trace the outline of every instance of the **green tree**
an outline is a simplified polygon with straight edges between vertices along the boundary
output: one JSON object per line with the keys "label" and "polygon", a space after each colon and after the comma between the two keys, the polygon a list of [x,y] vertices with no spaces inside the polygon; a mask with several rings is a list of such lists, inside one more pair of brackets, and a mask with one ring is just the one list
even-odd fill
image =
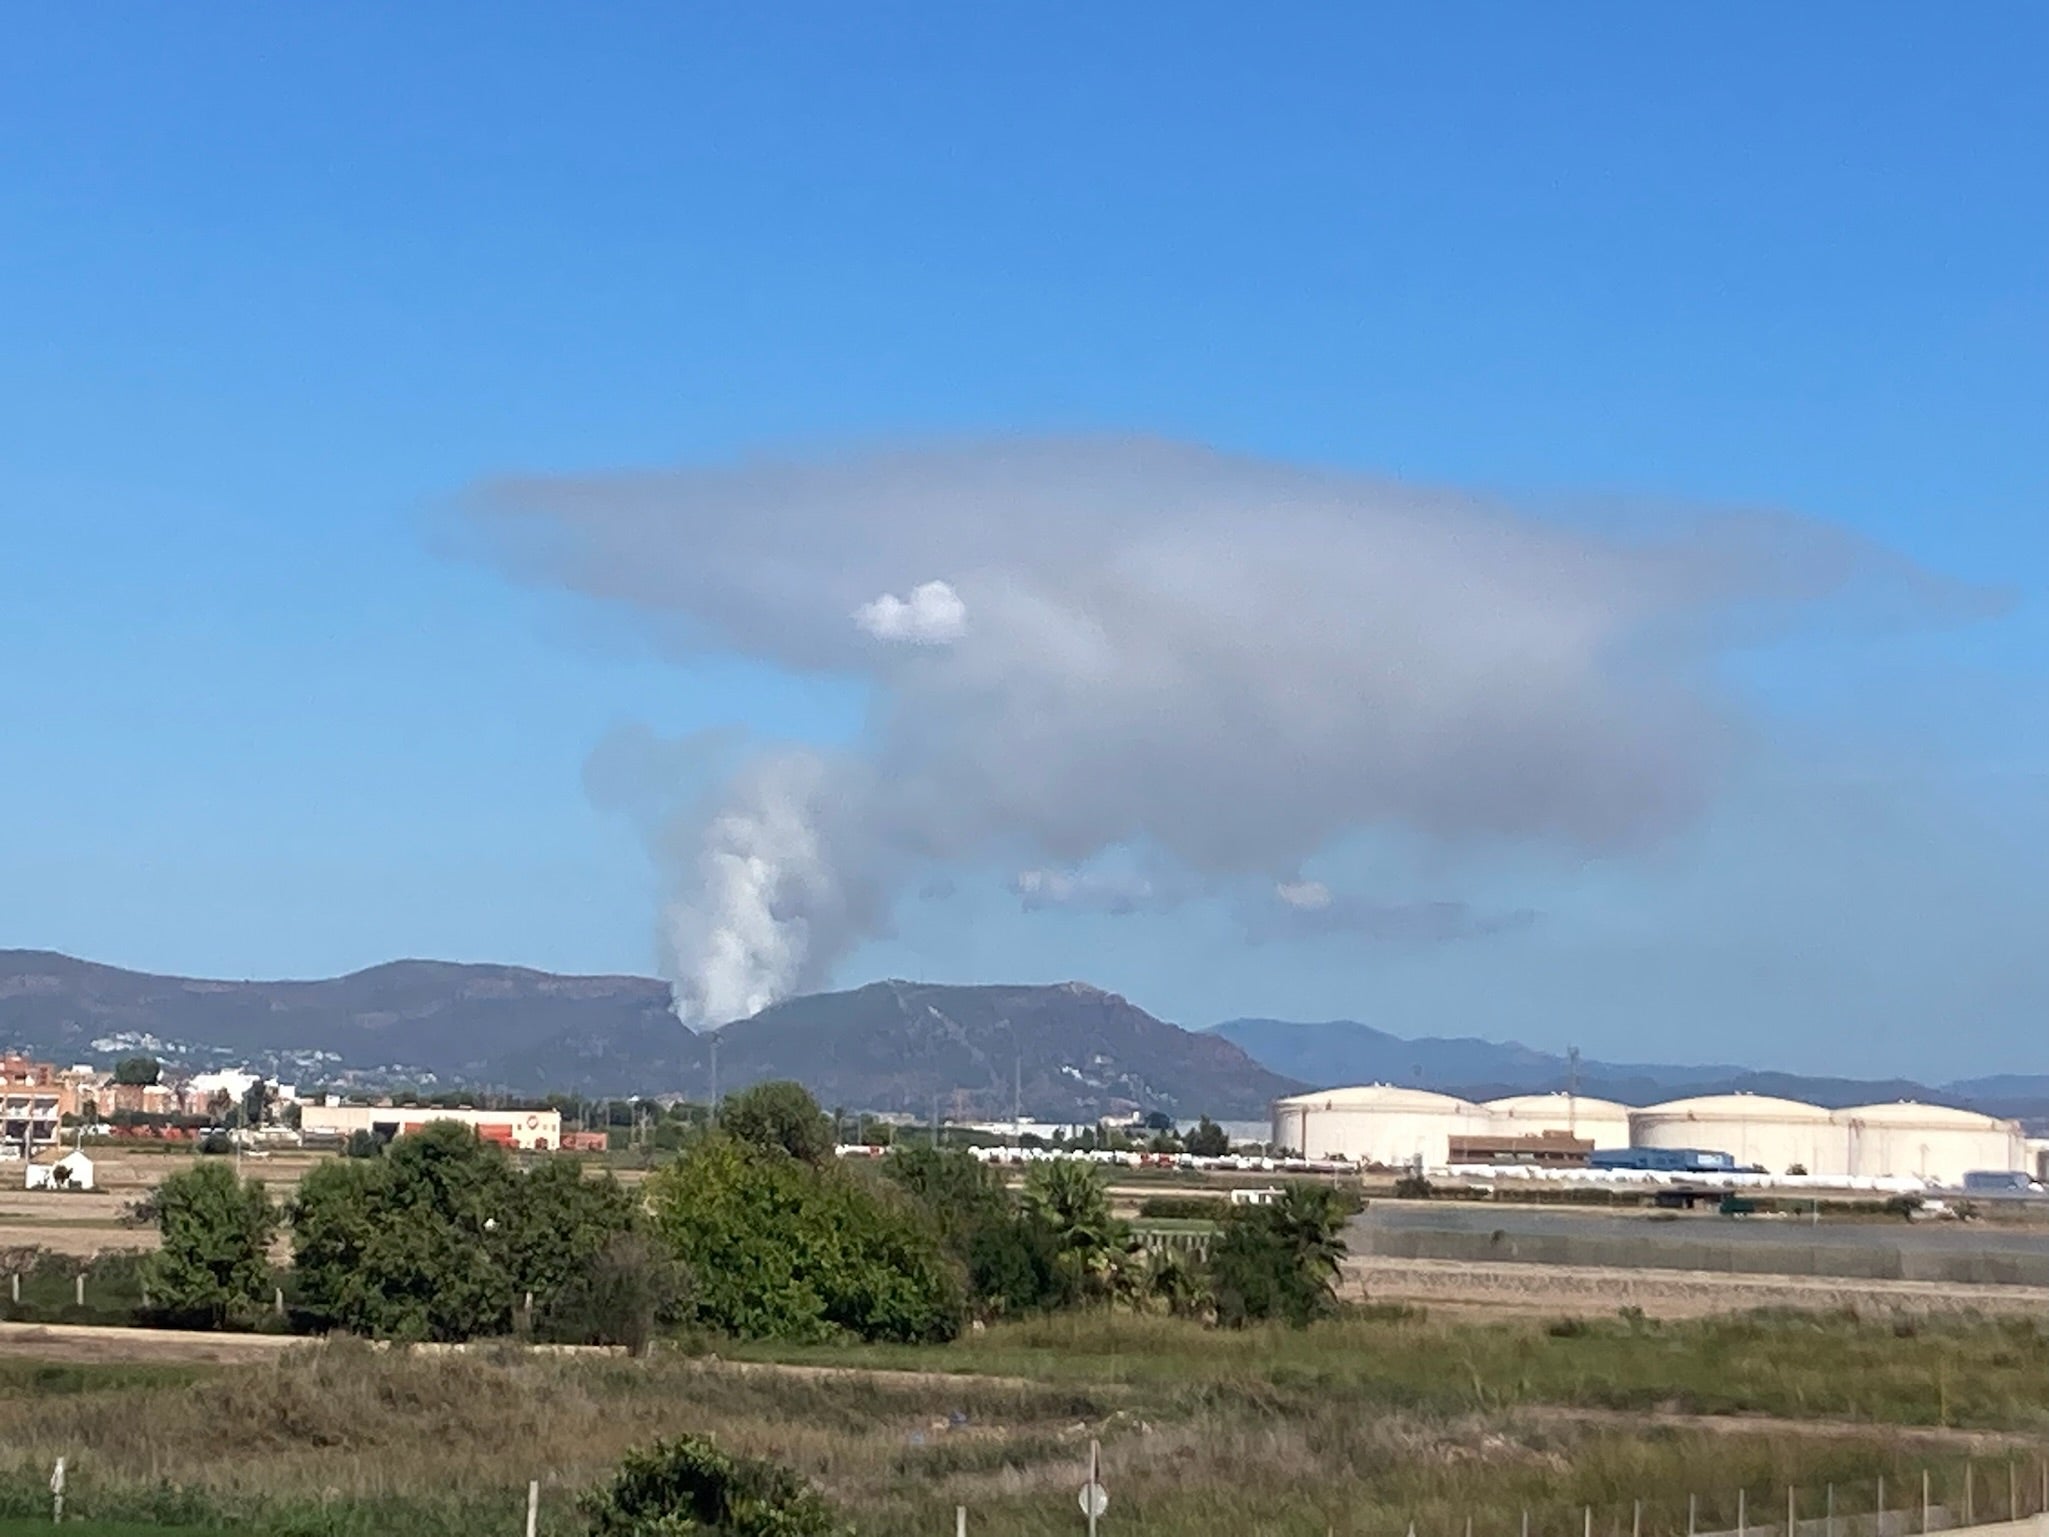
{"label": "green tree", "polygon": [[775,1462],[727,1453],[707,1437],[687,1436],[627,1454],[610,1483],[586,1495],[580,1503],[593,1537],[680,1537],[686,1533],[702,1533],[709,1537],[833,1537],[849,1529],[821,1494],[789,1468]]}
{"label": "green tree", "polygon": [[157,1059],[146,1055],[139,1055],[120,1060],[114,1070],[114,1083],[124,1086],[152,1086],[160,1082],[161,1068]]}
{"label": "green tree", "polygon": [[240,1100],[241,1124],[247,1127],[259,1128],[266,1122],[268,1109],[273,1097],[273,1091],[264,1079],[259,1077],[253,1081]]}
{"label": "green tree", "polygon": [[647,1181],[652,1229],[694,1277],[693,1316],[710,1328],[744,1338],[825,1339],[845,1334],[868,1340],[938,1341],[957,1334],[964,1309],[959,1281],[931,1228],[919,1213],[835,1165],[815,1166],[713,1133]]}
{"label": "green tree", "polygon": [[1219,1322],[1235,1327],[1258,1319],[1278,1319],[1299,1327],[1335,1309],[1339,1265],[1346,1252],[1341,1226],[1357,1205],[1330,1186],[1295,1181],[1269,1204],[1232,1208],[1211,1251],[1208,1274]]}
{"label": "green tree", "polygon": [[610,1177],[585,1181],[578,1159],[554,1159],[523,1175],[501,1150],[456,1122],[436,1122],[391,1142],[381,1158],[336,1160],[318,1166],[302,1180],[293,1215],[294,1254],[303,1311],[313,1325],[394,1339],[449,1341],[508,1333],[529,1291],[542,1317],[633,1219],[633,1202]]}
{"label": "green tree", "polygon": [[1101,1166],[1079,1159],[1052,1159],[1031,1166],[1021,1194],[1025,1213],[1050,1239],[1056,1278],[1067,1301],[1106,1300],[1116,1289],[1119,1268],[1131,1246],[1128,1229],[1111,1215],[1107,1176]]}
{"label": "green tree", "polygon": [[793,1081],[781,1080],[759,1083],[728,1098],[719,1111],[719,1125],[731,1138],[760,1149],[779,1149],[796,1159],[820,1165],[834,1157],[835,1141],[832,1122],[809,1092]]}
{"label": "green tree", "polygon": [[1221,1157],[1229,1154],[1230,1146],[1228,1134],[1207,1116],[1203,1116],[1195,1129],[1188,1133],[1185,1139],[1186,1150],[1193,1155],[1203,1157]]}
{"label": "green tree", "polygon": [[145,1277],[154,1310],[178,1326],[216,1328],[253,1314],[264,1303],[272,1283],[268,1253],[282,1215],[260,1181],[242,1181],[227,1163],[201,1163],[161,1182],[150,1201],[160,1236],[160,1249],[145,1262]]}
{"label": "green tree", "polygon": [[882,1173],[906,1192],[929,1217],[946,1249],[964,1269],[977,1310],[993,1314],[1014,1314],[1047,1305],[1056,1296],[1055,1247],[1046,1229],[1026,1218],[999,1173],[963,1150],[938,1151],[927,1146],[913,1145],[896,1148],[881,1162]]}

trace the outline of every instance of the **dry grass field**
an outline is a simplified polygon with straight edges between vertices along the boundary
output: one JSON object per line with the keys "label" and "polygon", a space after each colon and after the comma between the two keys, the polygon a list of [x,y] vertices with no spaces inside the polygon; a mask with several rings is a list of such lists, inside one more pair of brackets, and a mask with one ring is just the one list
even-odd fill
{"label": "dry grass field", "polygon": [[1817,1516],[1830,1484],[1842,1510],[1869,1509],[1882,1476],[1898,1498],[1929,1471],[1937,1499],[1960,1505],[1967,1464],[1981,1515],[2035,1505],[2049,1408],[2049,1339],[2020,1325],[1957,1321],[1930,1335],[1845,1319],[1759,1318],[1709,1326],[1471,1324],[1383,1312],[1294,1333],[1257,1330],[1227,1336],[1164,1320],[1094,1317],[997,1328],[952,1347],[907,1352],[803,1351],[805,1370],[662,1353],[646,1361],[485,1348],[458,1353],[376,1351],[360,1345],[268,1347],[264,1357],[200,1365],[159,1358],[89,1364],[37,1357],[32,1341],[0,1354],[0,1517],[33,1515],[55,1456],[69,1458],[79,1515],[232,1526],[277,1537],[474,1537],[516,1531],[527,1478],[543,1481],[543,1534],[581,1531],[573,1501],[630,1446],[684,1431],[712,1432],[729,1448],[783,1458],[820,1483],[867,1533],[949,1533],[956,1504],[970,1508],[971,1530],[1051,1537],[1077,1529],[1074,1498],[1090,1439],[1101,1440],[1116,1533],[1145,1537],[1213,1533],[1453,1537],[1516,1537],[1526,1508],[1536,1537],[1579,1537],[1590,1507],[1601,1534],[1628,1532],[1637,1499],[1649,1537],[1684,1531],[1690,1494],[1701,1530],[1733,1524],[1739,1488],[1754,1512],[1782,1509],[1788,1484]]}

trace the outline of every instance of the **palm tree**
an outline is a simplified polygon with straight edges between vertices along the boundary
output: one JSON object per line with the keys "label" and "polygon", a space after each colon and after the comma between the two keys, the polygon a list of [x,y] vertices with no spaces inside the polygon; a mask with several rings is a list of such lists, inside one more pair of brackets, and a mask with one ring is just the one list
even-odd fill
{"label": "palm tree", "polygon": [[1067,1286],[1077,1295],[1102,1296],[1110,1293],[1120,1258],[1129,1247],[1128,1232],[1111,1214],[1106,1177],[1096,1165],[1073,1159],[1060,1159],[1034,1164],[1026,1178],[1022,1199],[1026,1217],[1042,1226],[1054,1238],[1055,1266]]}

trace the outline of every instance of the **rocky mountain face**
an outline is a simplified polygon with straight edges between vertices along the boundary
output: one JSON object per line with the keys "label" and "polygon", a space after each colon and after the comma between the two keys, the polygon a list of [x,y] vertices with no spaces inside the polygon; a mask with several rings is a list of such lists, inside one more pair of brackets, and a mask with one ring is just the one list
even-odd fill
{"label": "rocky mountain face", "polygon": [[[475,1084],[532,1092],[709,1094],[712,1068],[711,1038],[687,1030],[671,1015],[665,983],[626,976],[563,976],[514,967],[404,961],[319,981],[223,981],[147,975],[40,951],[0,951],[0,1042],[60,1062],[112,1060],[142,1050],[194,1067],[244,1062],[291,1081],[359,1084]],[[1262,1118],[1271,1099],[1298,1085],[1261,1067],[1222,1037],[1183,1030],[1086,984],[966,987],[884,982],[853,990],[795,999],[723,1028],[718,1039],[718,1078],[725,1091],[767,1078],[796,1078],[832,1107],[1007,1117],[1015,1099],[1029,1115],[1065,1121],[1134,1108],[1225,1118]]]}

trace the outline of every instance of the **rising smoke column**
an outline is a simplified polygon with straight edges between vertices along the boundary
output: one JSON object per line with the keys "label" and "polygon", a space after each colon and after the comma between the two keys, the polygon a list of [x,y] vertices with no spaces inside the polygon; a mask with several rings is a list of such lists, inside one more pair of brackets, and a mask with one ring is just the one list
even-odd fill
{"label": "rising smoke column", "polygon": [[[823,982],[847,950],[884,929],[895,896],[955,867],[1014,858],[1023,902],[1128,912],[1214,891],[1261,904],[1249,932],[1399,932],[1422,942],[1483,934],[1527,920],[1331,891],[1301,877],[1303,863],[1351,832],[1389,827],[1440,845],[1628,851],[1686,824],[1714,794],[1741,726],[1709,678],[1726,637],[1781,625],[1819,598],[1905,568],[1823,524],[1731,515],[1606,535],[1479,500],[1138,439],[1017,441],[632,474],[504,480],[477,489],[469,508],[493,558],[522,574],[640,614],[678,655],[723,652],[864,682],[874,703],[860,748],[836,755],[776,749],[740,766],[712,799],[651,840],[672,889],[660,927],[680,1014],[714,1025]],[[1107,877],[1090,866],[1137,850],[1149,873]]]}

